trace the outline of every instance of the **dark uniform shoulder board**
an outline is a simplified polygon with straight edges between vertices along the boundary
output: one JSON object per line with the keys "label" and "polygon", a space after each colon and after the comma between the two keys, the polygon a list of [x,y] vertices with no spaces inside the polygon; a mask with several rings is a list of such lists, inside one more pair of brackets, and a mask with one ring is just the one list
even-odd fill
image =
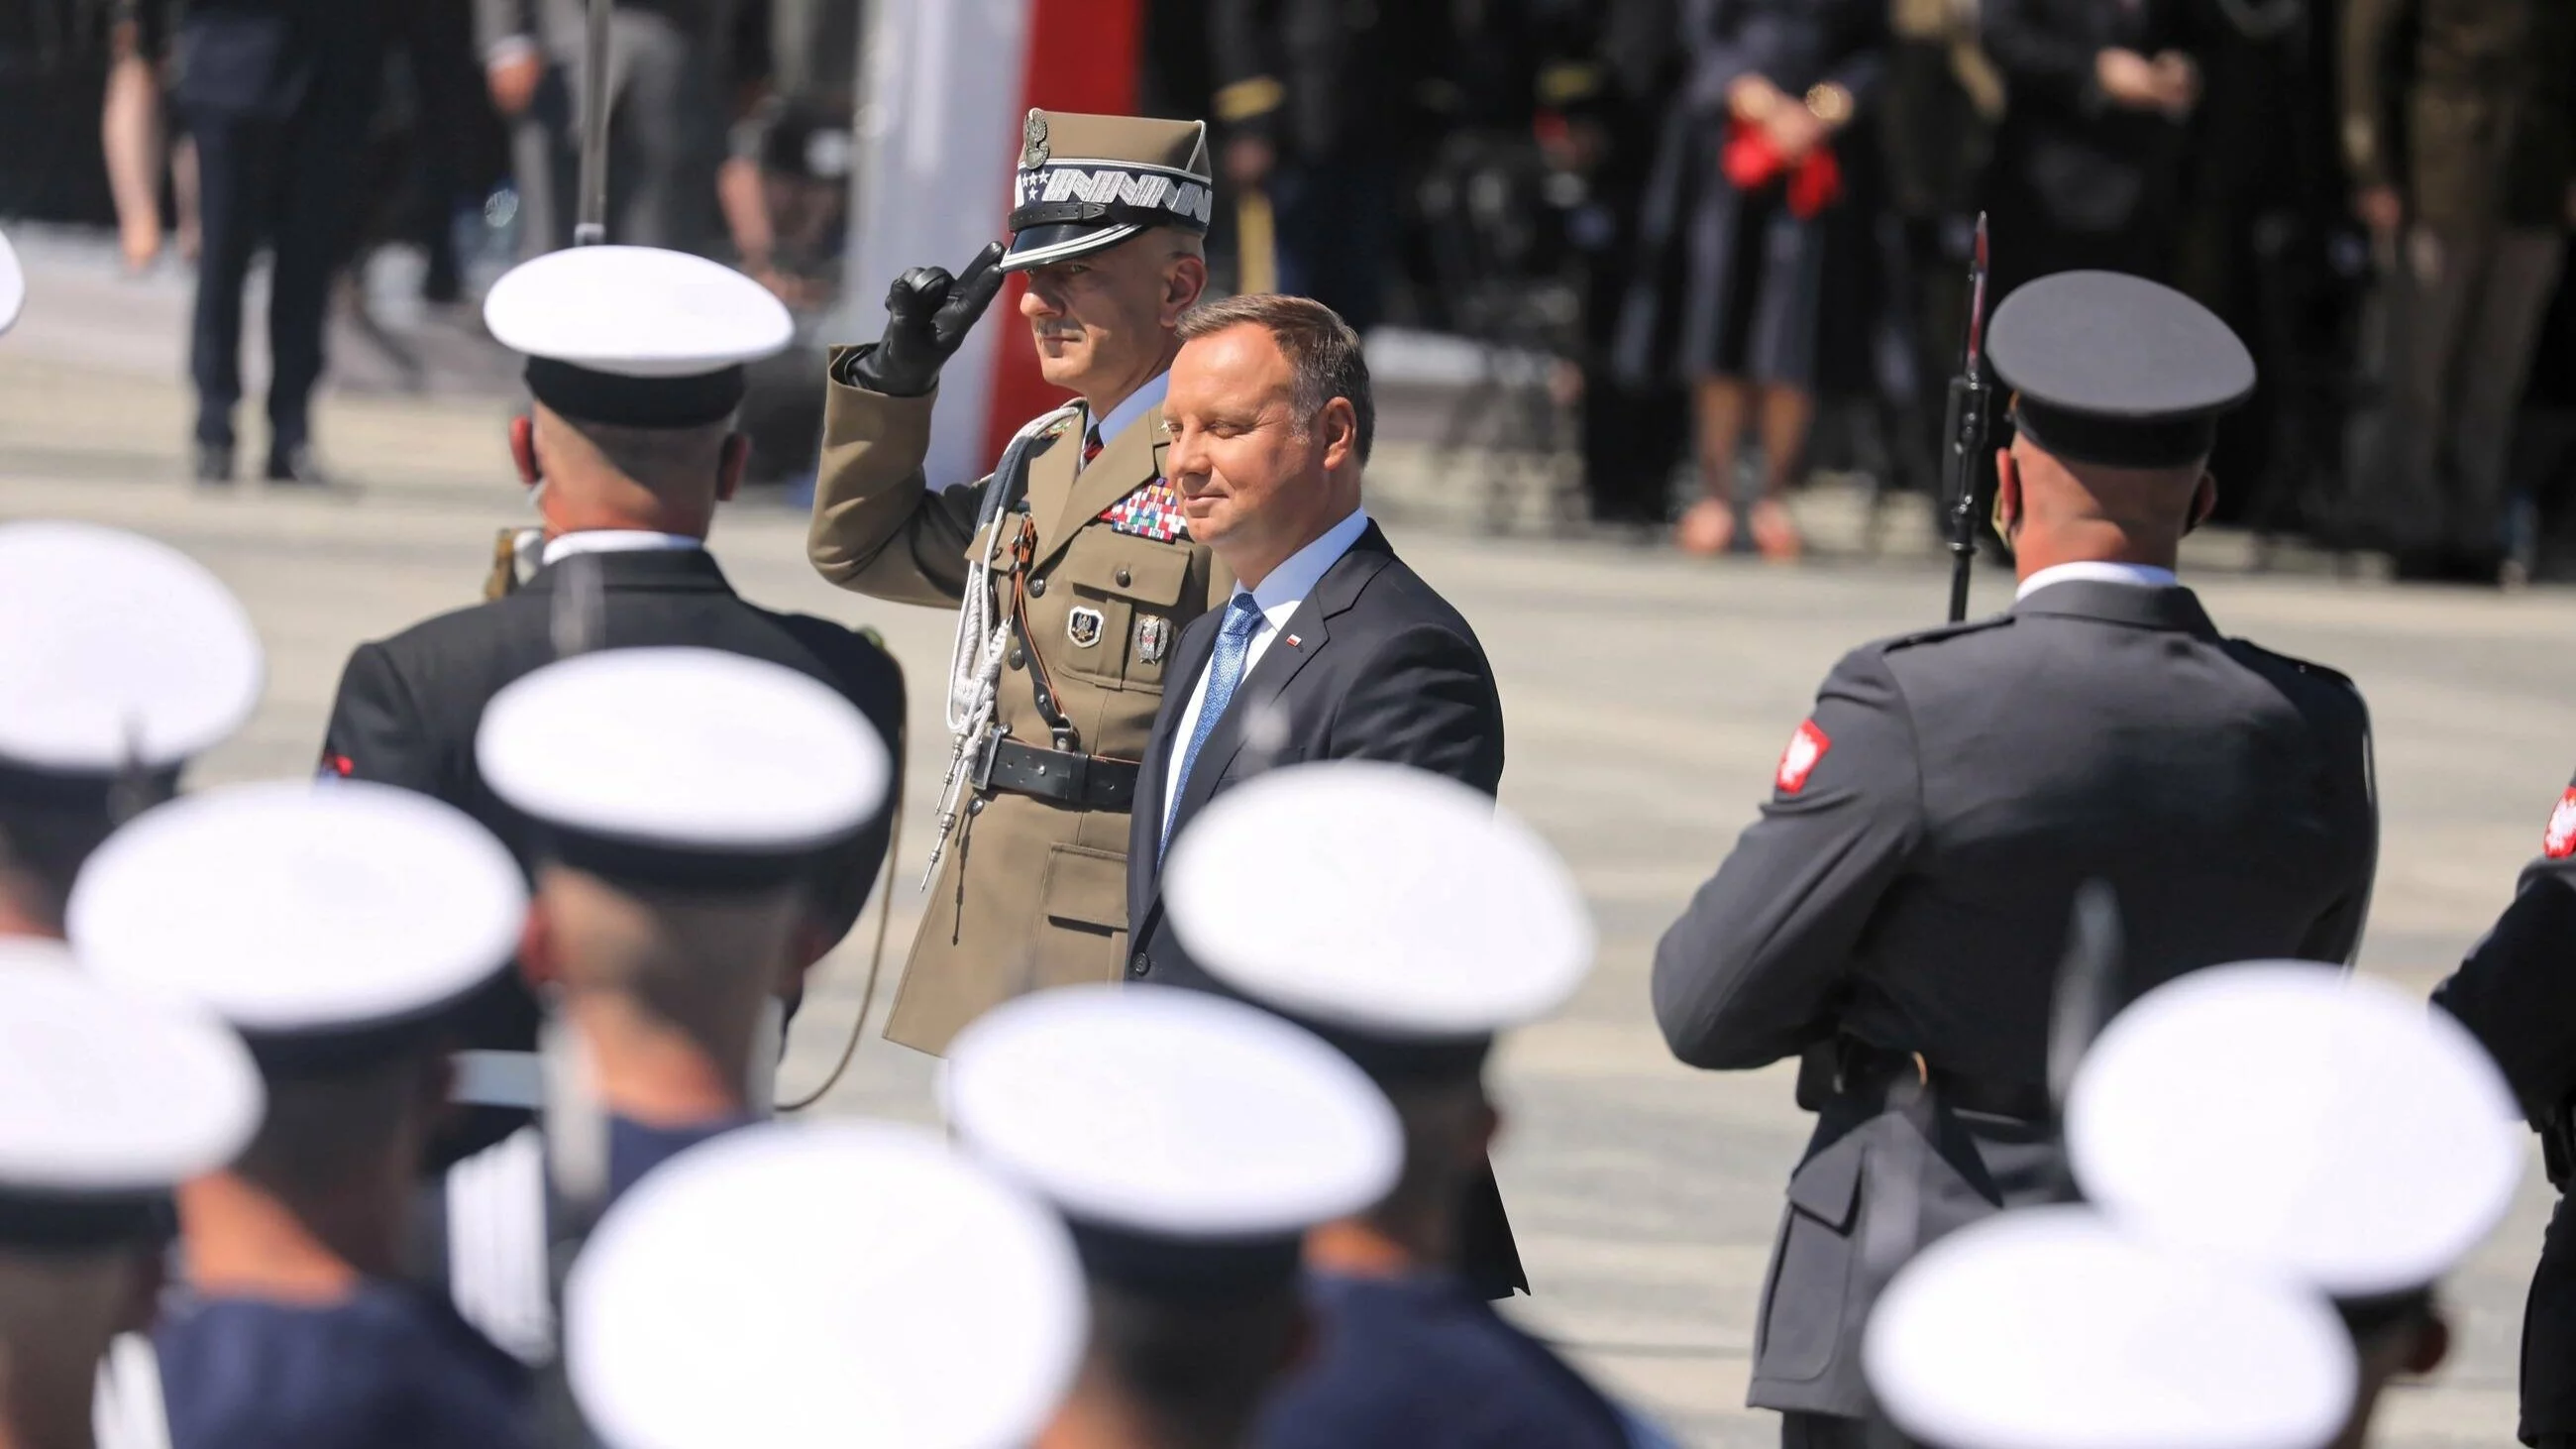
{"label": "dark uniform shoulder board", "polygon": [[2551,812],[2544,832],[2543,853],[2546,858],[2557,860],[2576,855],[2576,783],[2571,783]]}
{"label": "dark uniform shoulder board", "polygon": [[1883,642],[1880,647],[1885,653],[1940,642],[1950,638],[2011,625],[2017,617],[2007,611],[1983,617],[1930,628],[1894,637]]}
{"label": "dark uniform shoulder board", "polygon": [[2350,676],[2323,664],[2267,648],[2250,640],[2232,637],[2229,642],[2289,666],[2303,674],[2315,676],[2335,683],[2358,694],[2358,686]]}

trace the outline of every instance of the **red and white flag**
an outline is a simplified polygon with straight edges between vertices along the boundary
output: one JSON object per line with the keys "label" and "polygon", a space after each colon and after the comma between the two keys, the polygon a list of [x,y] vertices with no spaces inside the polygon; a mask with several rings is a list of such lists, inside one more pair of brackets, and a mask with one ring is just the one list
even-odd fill
{"label": "red and white flag", "polygon": [[[882,329],[884,291],[903,270],[932,264],[958,271],[987,243],[1004,236],[1028,108],[1128,115],[1136,106],[1142,0],[879,0],[872,5],[858,117],[845,306],[834,321],[832,341],[872,341]],[[1015,275],[942,375],[925,475],[933,488],[972,478],[991,468],[1017,427],[1065,399],[1040,378],[1028,326],[1016,310],[1026,284]]]}

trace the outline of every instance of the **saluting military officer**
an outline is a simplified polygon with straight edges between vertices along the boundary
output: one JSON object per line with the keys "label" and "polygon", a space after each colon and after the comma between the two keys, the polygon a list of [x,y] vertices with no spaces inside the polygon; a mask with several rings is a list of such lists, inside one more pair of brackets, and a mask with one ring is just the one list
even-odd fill
{"label": "saluting military officer", "polygon": [[[892,285],[882,340],[832,354],[822,459],[809,544],[814,565],[831,582],[884,599],[963,608],[949,691],[949,725],[959,737],[932,891],[886,1035],[932,1053],[987,1007],[1036,986],[1119,979],[1126,950],[1126,846],[1137,771],[1161,700],[1167,658],[1184,625],[1231,592],[1232,578],[1189,533],[1164,470],[1163,390],[1180,320],[1206,286],[1203,244],[1211,207],[1204,123],[1029,112],[1008,245],[991,245],[957,278],[936,267],[909,270]],[[1043,376],[1079,400],[1039,420],[994,476],[928,492],[922,472],[938,374],[1013,269],[1030,275],[1021,310],[1033,330]]]}
{"label": "saluting military officer", "polygon": [[[2253,360],[2224,323],[2179,293],[2124,274],[2070,271],[2024,285],[1992,317],[1990,357],[2012,394],[2018,437],[1998,458],[1997,524],[2015,548],[2021,583],[2013,607],[1987,619],[1867,645],[1840,661],[1783,755],[1763,814],[1659,944],[1652,982],[1656,1016],[1676,1056],[1698,1067],[1743,1070],[1802,1055],[1801,1100],[1820,1116],[1805,1159],[1792,1177],[1759,1335],[1749,1401],[1786,1412],[1787,1443],[1854,1443],[1867,1402],[1854,1349],[1871,1300],[1908,1248],[2004,1206],[2051,1195],[2059,1180],[2045,1088],[2051,995],[2077,887],[2096,878],[2112,888],[2126,921],[2124,995],[2218,962],[2256,958],[2350,959],[2366,915],[2377,833],[2364,703],[2335,672],[2224,637],[2174,571],[2180,540],[2216,503],[2206,464],[2219,414],[2252,390]],[[1910,1177],[1920,1185],[1901,1202],[1883,1189]],[[1912,1219],[1882,1232],[1891,1205]]]}

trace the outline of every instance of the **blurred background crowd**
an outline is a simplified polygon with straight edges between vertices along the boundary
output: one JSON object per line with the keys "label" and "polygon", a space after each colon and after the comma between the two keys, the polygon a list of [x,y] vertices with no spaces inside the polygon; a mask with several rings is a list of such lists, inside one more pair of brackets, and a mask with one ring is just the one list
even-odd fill
{"label": "blurred background crowd", "polygon": [[[2400,578],[2486,583],[2576,576],[2576,294],[2560,285],[2576,209],[2576,7],[2563,0],[1144,0],[1136,25],[1140,110],[1210,120],[1223,187],[1213,248],[1219,277],[1316,295],[1360,326],[1397,391],[1416,359],[1469,358],[1428,429],[1440,447],[1515,450],[1562,461],[1563,521],[1788,559],[1805,546],[1784,499],[1822,475],[1889,497],[1939,493],[1942,392],[1958,361],[1973,218],[1991,215],[1994,295],[2048,270],[2102,266],[2171,281],[2227,317],[2257,353],[2263,383],[2221,434],[2222,518],[2272,538],[2390,555]],[[404,278],[432,306],[468,300],[512,259],[567,242],[581,5],[566,0],[12,0],[0,22],[0,215],[115,225],[136,268],[189,258],[235,293],[267,217],[279,244],[276,307],[370,307],[369,259],[416,255]],[[812,319],[888,280],[843,274],[866,0],[620,0],[611,56],[620,108],[611,237],[697,249],[739,264]],[[240,17],[286,8],[329,18],[304,65],[263,67]],[[239,313],[198,304],[199,393],[230,408],[220,357]],[[295,356],[271,319],[284,388]]]}

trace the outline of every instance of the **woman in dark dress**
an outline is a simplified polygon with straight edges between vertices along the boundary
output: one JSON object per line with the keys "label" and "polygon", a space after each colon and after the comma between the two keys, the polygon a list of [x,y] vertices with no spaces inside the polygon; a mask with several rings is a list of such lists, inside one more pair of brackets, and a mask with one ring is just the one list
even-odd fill
{"label": "woman in dark dress", "polygon": [[1691,553],[1723,553],[1735,540],[1732,476],[1748,428],[1763,446],[1762,490],[1748,516],[1754,542],[1768,558],[1794,558],[1803,546],[1782,499],[1800,475],[1835,295],[1857,291],[1836,273],[1837,259],[1863,255],[1840,234],[1867,221],[1847,194],[1844,135],[1873,99],[1884,63],[1887,0],[1684,0],[1681,26],[1691,70],[1665,126],[1639,227],[1641,262],[1622,305],[1616,354],[1621,370],[1634,377],[1678,376],[1692,387],[1703,495],[1682,517],[1677,539]]}

